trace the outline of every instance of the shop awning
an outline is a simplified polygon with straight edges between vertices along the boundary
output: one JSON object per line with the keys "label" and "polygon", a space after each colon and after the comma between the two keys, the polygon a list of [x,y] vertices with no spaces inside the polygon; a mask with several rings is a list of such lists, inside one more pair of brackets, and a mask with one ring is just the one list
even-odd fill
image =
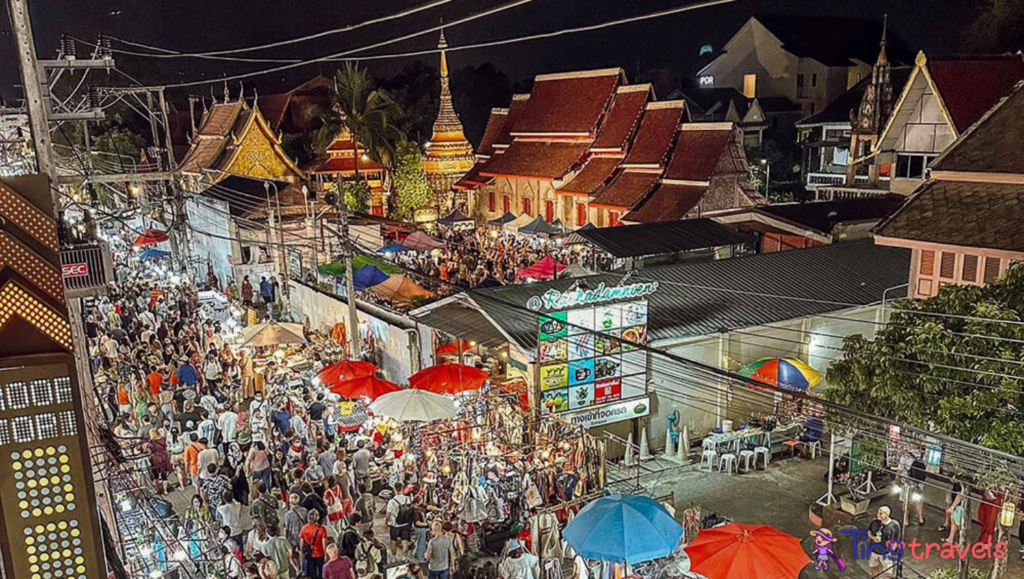
{"label": "shop awning", "polygon": [[434,294],[419,285],[411,279],[402,275],[395,275],[389,277],[386,281],[368,288],[366,291],[379,297],[396,305],[408,305],[411,300],[419,295],[425,298],[432,298]]}
{"label": "shop awning", "polygon": [[519,233],[534,235],[556,235],[562,233],[559,229],[549,224],[539,216],[529,223],[517,229]]}
{"label": "shop awning", "polygon": [[556,261],[550,256],[546,256],[531,266],[520,270],[516,274],[517,280],[526,278],[540,280],[550,280],[555,278],[557,274],[563,270],[566,266]]}
{"label": "shop awning", "polygon": [[456,301],[451,301],[440,305],[426,307],[410,312],[410,316],[418,322],[424,325],[464,340],[473,341],[485,348],[495,348],[506,344],[509,340],[481,311],[477,306]]}
{"label": "shop awning", "polygon": [[455,209],[446,216],[438,220],[438,224],[447,227],[451,227],[462,224],[470,225],[475,224],[475,221],[467,216],[457,209]]}
{"label": "shop awning", "polygon": [[353,283],[356,291],[364,291],[368,288],[377,285],[385,281],[390,277],[386,273],[373,265],[367,264],[353,273]]}
{"label": "shop awning", "polygon": [[516,216],[511,212],[506,212],[505,214],[495,219],[488,221],[488,224],[494,226],[502,226],[515,220]]}

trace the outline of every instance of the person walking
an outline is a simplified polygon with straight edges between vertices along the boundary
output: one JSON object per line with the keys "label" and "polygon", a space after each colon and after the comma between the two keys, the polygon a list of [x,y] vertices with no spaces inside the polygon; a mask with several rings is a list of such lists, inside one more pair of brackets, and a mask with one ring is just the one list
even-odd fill
{"label": "person walking", "polygon": [[395,484],[393,488],[394,494],[386,505],[386,517],[389,530],[389,550],[396,561],[404,560],[411,534],[412,512],[412,500],[402,492],[403,488],[401,484]]}
{"label": "person walking", "polygon": [[307,517],[307,523],[300,532],[300,550],[302,554],[302,572],[311,579],[323,579],[322,573],[326,548],[327,529],[319,523],[321,514],[315,510],[309,510]]}
{"label": "person walking", "polygon": [[441,523],[435,521],[433,525],[432,532],[433,536],[427,544],[426,549],[426,556],[428,571],[428,579],[450,579],[450,573],[452,542],[451,538],[445,534]]}
{"label": "person walking", "polygon": [[323,570],[323,579],[355,579],[354,566],[351,559],[341,553],[337,545],[332,543],[327,546],[328,561],[325,564]]}

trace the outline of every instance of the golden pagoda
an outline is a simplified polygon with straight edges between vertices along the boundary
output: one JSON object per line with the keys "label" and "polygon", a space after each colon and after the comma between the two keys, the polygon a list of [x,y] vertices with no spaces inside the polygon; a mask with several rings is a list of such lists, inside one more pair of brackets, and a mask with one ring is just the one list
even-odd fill
{"label": "golden pagoda", "polygon": [[432,137],[426,146],[426,152],[423,162],[426,173],[437,204],[441,206],[465,207],[465,199],[454,199],[452,186],[456,182],[473,167],[475,160],[473,148],[465,136],[462,124],[453,106],[449,83],[449,77],[446,53],[447,44],[442,30],[438,46],[440,50],[440,71],[441,91],[439,112],[434,124]]}

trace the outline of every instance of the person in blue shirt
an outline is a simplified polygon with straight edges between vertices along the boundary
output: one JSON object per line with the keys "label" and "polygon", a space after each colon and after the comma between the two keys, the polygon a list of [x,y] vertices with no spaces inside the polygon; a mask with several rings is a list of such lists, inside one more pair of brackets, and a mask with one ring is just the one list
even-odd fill
{"label": "person in blue shirt", "polygon": [[260,292],[263,299],[266,304],[269,304],[273,302],[273,288],[271,284],[265,276],[261,278],[260,287]]}
{"label": "person in blue shirt", "polygon": [[287,410],[283,404],[272,414],[272,420],[276,428],[283,434],[290,429],[291,415]]}
{"label": "person in blue shirt", "polygon": [[181,366],[179,367],[177,375],[179,384],[182,384],[189,387],[193,387],[198,380],[198,373],[195,368],[187,359],[183,358]]}

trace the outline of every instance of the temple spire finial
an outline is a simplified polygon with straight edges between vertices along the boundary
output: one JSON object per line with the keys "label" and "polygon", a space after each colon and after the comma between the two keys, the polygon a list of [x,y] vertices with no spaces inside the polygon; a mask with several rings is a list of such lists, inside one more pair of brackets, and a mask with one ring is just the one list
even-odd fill
{"label": "temple spire finial", "polygon": [[438,45],[438,49],[440,50],[440,73],[442,77],[448,77],[448,67],[446,55],[446,50],[448,46],[442,27],[440,34]]}
{"label": "temple spire finial", "polygon": [[229,102],[230,98],[230,93],[227,81],[225,79],[223,86],[223,103],[226,104]]}
{"label": "temple spire finial", "polygon": [[880,45],[883,49],[887,44],[887,31],[888,15],[886,12],[883,16],[883,24],[881,40]]}

